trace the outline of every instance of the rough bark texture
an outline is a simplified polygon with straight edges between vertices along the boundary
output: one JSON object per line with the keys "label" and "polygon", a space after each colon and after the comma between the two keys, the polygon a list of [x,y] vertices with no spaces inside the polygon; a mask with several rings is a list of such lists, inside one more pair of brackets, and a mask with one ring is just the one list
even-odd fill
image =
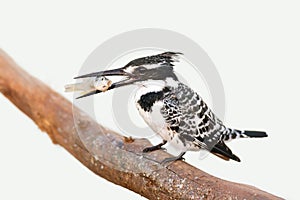
{"label": "rough bark texture", "polygon": [[[251,186],[227,181],[212,176],[182,161],[176,161],[166,167],[160,165],[159,162],[170,155],[163,151],[157,151],[144,155],[141,153],[143,148],[151,144],[145,139],[134,139],[126,138],[98,124],[87,115],[76,107],[72,107],[71,103],[37,79],[31,76],[15,64],[16,63],[0,49],[0,91],[23,112],[35,122],[41,130],[46,132],[52,140],[54,144],[58,144],[62,146],[82,163],[96,174],[116,184],[120,185],[138,193],[147,198],[152,199],[260,199],[282,199],[280,198]],[[84,139],[84,145],[80,138]],[[82,133],[79,138],[78,132]],[[76,118],[74,120],[73,113]]]}

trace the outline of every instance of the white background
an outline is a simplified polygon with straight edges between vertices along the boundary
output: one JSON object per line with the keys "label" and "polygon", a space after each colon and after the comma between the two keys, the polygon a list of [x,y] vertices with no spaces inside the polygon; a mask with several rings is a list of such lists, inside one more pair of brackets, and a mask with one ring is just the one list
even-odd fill
{"label": "white background", "polygon": [[[300,195],[298,182],[300,165],[298,152],[300,100],[299,89],[299,69],[300,36],[299,26],[300,13],[297,1],[252,1],[244,4],[239,1],[210,1],[205,3],[197,1],[187,1],[180,3],[173,1],[160,1],[152,0],[147,3],[143,1],[107,1],[106,3],[87,1],[80,3],[72,1],[53,1],[47,3],[39,1],[1,1],[0,10],[0,47],[11,55],[20,66],[71,100],[73,95],[63,94],[63,86],[71,80],[91,51],[107,39],[122,32],[145,27],[165,28],[179,32],[191,38],[204,48],[215,64],[223,81],[226,97],[226,118],[224,123],[235,127],[254,128],[267,130],[270,138],[236,141],[228,144],[241,159],[242,163],[226,162],[213,156],[199,161],[197,153],[189,153],[186,157],[186,161],[211,174],[229,180],[250,184],[288,199],[296,199]],[[0,96],[0,113],[1,129],[0,152],[1,161],[0,174],[0,199],[112,199],[116,198],[127,199],[144,199],[138,195],[94,175],[60,147],[53,145],[47,135],[41,132],[34,123],[18,110],[4,97]]]}

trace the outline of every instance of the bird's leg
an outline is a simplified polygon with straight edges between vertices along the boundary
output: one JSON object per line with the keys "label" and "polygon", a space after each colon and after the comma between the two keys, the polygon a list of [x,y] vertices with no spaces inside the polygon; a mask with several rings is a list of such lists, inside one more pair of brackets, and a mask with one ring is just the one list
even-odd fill
{"label": "bird's leg", "polygon": [[167,143],[166,139],[165,141],[164,139],[163,142],[157,145],[150,147],[148,147],[144,149],[143,150],[144,153],[149,152],[156,151],[154,150],[164,149],[161,147]]}
{"label": "bird's leg", "polygon": [[186,152],[182,152],[177,156],[164,159],[161,163],[161,165],[164,165],[170,162],[178,160],[184,160],[183,156],[184,156]]}

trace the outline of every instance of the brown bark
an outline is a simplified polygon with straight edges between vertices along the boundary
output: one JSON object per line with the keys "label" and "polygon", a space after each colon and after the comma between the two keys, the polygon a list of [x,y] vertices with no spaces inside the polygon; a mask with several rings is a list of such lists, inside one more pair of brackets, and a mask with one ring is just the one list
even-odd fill
{"label": "brown bark", "polygon": [[[141,152],[143,148],[151,144],[145,139],[138,139],[132,140],[124,137],[98,124],[82,111],[75,107],[72,110],[72,104],[63,97],[54,91],[37,79],[33,77],[16,65],[14,61],[9,57],[0,49],[0,91],[23,112],[35,122],[41,130],[46,132],[52,140],[54,144],[58,144],[62,146],[82,163],[96,174],[116,184],[120,185],[136,192],[149,199],[263,199],[282,199],[273,195],[251,186],[227,181],[217,178],[202,171],[182,161],[176,161],[166,167],[160,165],[159,162],[170,155],[163,151],[156,151],[143,156]],[[85,144],[83,144],[78,135],[79,130],[85,138]],[[73,114],[77,116],[74,121]]]}

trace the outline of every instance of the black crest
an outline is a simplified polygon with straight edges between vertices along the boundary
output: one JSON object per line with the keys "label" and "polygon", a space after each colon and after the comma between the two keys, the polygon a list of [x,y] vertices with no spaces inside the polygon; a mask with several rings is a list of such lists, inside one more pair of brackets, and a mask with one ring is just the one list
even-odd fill
{"label": "black crest", "polygon": [[176,57],[180,55],[182,55],[182,53],[178,52],[165,52],[163,53],[151,56],[144,57],[133,60],[126,65],[125,67],[131,66],[135,66],[148,65],[157,64],[163,66],[174,66],[172,63],[177,61]]}

